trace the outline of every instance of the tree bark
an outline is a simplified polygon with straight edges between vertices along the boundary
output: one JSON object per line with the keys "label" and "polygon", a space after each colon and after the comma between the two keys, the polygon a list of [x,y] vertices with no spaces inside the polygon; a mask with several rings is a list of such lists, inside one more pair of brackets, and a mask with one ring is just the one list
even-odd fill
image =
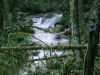
{"label": "tree bark", "polygon": [[79,12],[79,26],[81,39],[79,40],[84,41],[84,39],[83,35],[85,30],[84,19],[84,7],[83,3],[84,5],[83,0],[79,0],[78,4],[79,8],[78,6]]}
{"label": "tree bark", "polygon": [[[81,44],[80,34],[79,23],[79,16],[78,3],[80,1],[76,0],[70,0],[70,19],[72,32],[72,44]],[[79,53],[80,59],[81,57],[82,61],[84,56],[82,51],[80,49],[79,52],[75,52],[78,53]],[[79,54],[75,54],[77,55]]]}
{"label": "tree bark", "polygon": [[17,14],[18,4],[18,0],[12,0],[12,4],[11,8],[12,12],[11,10],[12,16],[12,22],[15,23],[17,22]]}
{"label": "tree bark", "polygon": [[0,29],[3,30],[3,24],[4,26],[3,19],[3,14],[4,16],[3,12],[3,8],[4,8],[3,4],[3,0],[0,0]]}
{"label": "tree bark", "polygon": [[73,37],[72,42],[75,44],[80,44],[81,41],[80,40],[79,25],[79,18],[78,5],[78,0],[70,0],[70,15],[71,13],[70,17],[71,15],[70,19],[72,32],[72,39]]}
{"label": "tree bark", "polygon": [[94,69],[94,67],[95,63],[94,63],[96,55],[97,55],[98,51],[97,47],[98,49],[97,44],[99,43],[99,39],[100,25],[100,9],[99,11],[100,7],[100,5],[99,7],[100,3],[99,0],[95,0],[94,5],[95,10],[94,10],[93,14],[92,23],[93,23],[91,27],[90,36],[89,40],[88,49],[85,60],[85,66],[84,71],[84,75],[93,75]]}
{"label": "tree bark", "polygon": [[89,41],[88,48],[85,60],[85,66],[84,71],[84,75],[93,75],[94,68],[94,64],[95,58],[98,52],[97,47],[97,45],[99,41],[99,32],[97,20],[96,15],[97,17],[96,12],[94,12],[92,21],[93,23],[91,27],[91,30],[89,34],[90,36],[89,37]]}

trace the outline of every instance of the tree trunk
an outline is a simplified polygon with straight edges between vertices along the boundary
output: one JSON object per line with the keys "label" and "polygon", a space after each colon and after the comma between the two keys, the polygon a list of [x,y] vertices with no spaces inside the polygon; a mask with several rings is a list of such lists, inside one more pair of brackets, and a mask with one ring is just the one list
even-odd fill
{"label": "tree trunk", "polygon": [[75,44],[80,44],[81,41],[80,40],[79,25],[79,19],[78,6],[78,0],[70,0],[70,15],[71,13],[70,17],[71,15],[70,19],[72,32],[72,39],[73,37],[72,42]]}
{"label": "tree trunk", "polygon": [[17,22],[17,14],[18,4],[18,0],[12,0],[12,4],[11,8],[12,12],[12,22],[15,23]]}
{"label": "tree trunk", "polygon": [[3,4],[3,0],[0,0],[0,29],[3,30],[3,24],[4,26],[3,19],[3,14],[4,16],[3,12],[3,8],[4,8]]}
{"label": "tree trunk", "polygon": [[[79,25],[79,17],[78,4],[78,0],[70,0],[70,19],[72,32],[72,44],[81,44],[80,34]],[[79,53],[80,58],[83,60],[83,56],[84,56],[82,51],[80,50],[78,50],[80,51],[75,53]]]}
{"label": "tree trunk", "polygon": [[84,7],[83,3],[84,5],[83,0],[79,0],[78,4],[79,8],[78,6],[79,10],[79,24],[80,28],[79,26],[81,39],[79,40],[84,41],[84,39],[83,35],[85,30],[84,19]]}
{"label": "tree trunk", "polygon": [[97,21],[98,24],[98,28],[100,33],[100,1],[99,0],[95,0],[95,6],[97,9],[97,17],[98,23]]}
{"label": "tree trunk", "polygon": [[4,8],[3,12],[4,16],[3,15],[4,19],[3,17],[4,27],[5,30],[6,25],[10,24],[9,21],[9,15],[8,17],[9,11],[9,7],[8,2],[10,1],[6,0],[2,0],[4,1]]}
{"label": "tree trunk", "polygon": [[94,68],[94,64],[95,58],[98,52],[97,47],[97,45],[99,41],[99,32],[97,20],[96,16],[97,16],[96,12],[94,12],[93,19],[92,20],[93,24],[92,24],[90,33],[88,34],[90,35],[89,40],[88,48],[86,56],[85,62],[84,75],[93,75]]}
{"label": "tree trunk", "polygon": [[95,58],[98,52],[97,47],[98,42],[99,44],[99,39],[100,25],[100,9],[99,11],[100,7],[100,5],[99,7],[100,3],[99,0],[95,0],[94,7],[95,9],[93,13],[94,13],[93,16],[92,22],[94,23],[92,24],[91,28],[89,41],[88,48],[85,60],[85,66],[84,71],[84,75],[93,75],[94,69],[95,62],[94,64]]}

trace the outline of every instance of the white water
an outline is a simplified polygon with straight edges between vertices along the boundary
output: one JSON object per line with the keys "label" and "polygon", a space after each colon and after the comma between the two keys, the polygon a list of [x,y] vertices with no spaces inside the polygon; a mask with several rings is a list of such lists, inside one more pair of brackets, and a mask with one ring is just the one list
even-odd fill
{"label": "white water", "polygon": [[45,17],[35,18],[31,19],[34,21],[32,22],[37,22],[33,24],[33,25],[43,28],[48,28],[50,26],[54,27],[54,25],[57,21],[58,23],[62,16],[62,14],[54,14],[56,15],[50,18],[47,18],[44,22],[43,19]]}
{"label": "white water", "polygon": [[[67,39],[59,39],[59,40],[55,38],[58,36],[58,35],[50,33],[44,32],[43,30],[39,30],[35,28],[32,29],[35,30],[35,34],[32,35],[34,36],[39,39],[32,38],[34,39],[30,40],[33,41],[33,42],[41,44],[42,46],[46,45],[44,43],[45,43],[48,45],[50,46],[53,45],[55,46],[59,44],[58,43],[65,45],[68,45],[69,44],[69,40]],[[50,26],[54,27],[54,25],[57,21],[58,23],[62,16],[62,14],[55,14],[53,17],[49,18],[47,18],[47,19],[43,21],[44,17],[34,18],[32,18],[33,22],[36,22],[34,23],[33,24],[33,25],[41,28],[45,28],[44,29],[49,27]],[[36,66],[42,66],[44,65],[40,62],[42,61],[35,61],[33,64],[32,62],[30,67],[25,67],[26,69],[26,71],[21,70],[20,75],[27,75],[29,70],[34,71],[36,71]],[[38,50],[41,52],[37,55],[39,56],[32,56],[34,55],[29,56],[29,60],[37,59],[40,58],[44,58],[45,54],[46,54],[48,58],[50,56],[50,52],[49,51],[45,52],[42,50]],[[52,52],[52,55],[58,55],[58,56],[62,55],[63,52],[59,51],[57,51],[59,52],[56,51]],[[43,63],[46,64],[46,61],[44,60],[43,59]],[[29,65],[29,63],[26,64]],[[43,43],[41,42],[45,42]]]}
{"label": "white water", "polygon": [[[58,45],[58,43],[60,43],[64,45],[68,45],[69,44],[69,40],[67,39],[58,39],[60,40],[55,39],[58,35],[50,33],[47,33],[42,30],[37,30],[39,29],[34,28],[35,32],[34,36],[39,39],[45,43],[50,46],[51,44],[54,45]],[[43,18],[42,17],[38,18],[33,18],[33,22],[37,22],[32,25],[42,28],[44,28],[44,29],[49,27],[50,26],[54,27],[55,23],[59,21],[61,19],[62,15],[63,14],[54,14],[56,15],[50,18],[48,18],[43,22],[42,23]],[[32,40],[34,43],[34,41],[39,43],[43,45],[43,43],[42,43],[38,40],[33,38]]]}

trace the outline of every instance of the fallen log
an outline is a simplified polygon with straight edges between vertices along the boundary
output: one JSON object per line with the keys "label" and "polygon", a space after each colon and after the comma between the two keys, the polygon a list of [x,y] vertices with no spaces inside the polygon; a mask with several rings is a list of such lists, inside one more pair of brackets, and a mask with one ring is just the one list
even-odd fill
{"label": "fallen log", "polygon": [[[20,47],[0,47],[0,50],[42,50],[55,49],[60,49],[60,47],[58,46],[51,46],[50,48],[46,46],[42,47],[38,46],[22,46]],[[87,45],[66,45],[68,46],[63,46],[63,50],[70,49],[87,49]],[[100,48],[100,44],[98,44],[98,48]]]}
{"label": "fallen log", "polygon": [[[46,46],[42,47],[38,46],[22,46],[20,47],[0,47],[0,50],[42,50],[55,49],[60,49],[60,47],[58,46],[51,46],[50,48]],[[69,49],[87,49],[87,45],[66,45],[68,46],[63,46],[63,48],[64,50]],[[100,44],[99,43],[97,48],[100,48]]]}

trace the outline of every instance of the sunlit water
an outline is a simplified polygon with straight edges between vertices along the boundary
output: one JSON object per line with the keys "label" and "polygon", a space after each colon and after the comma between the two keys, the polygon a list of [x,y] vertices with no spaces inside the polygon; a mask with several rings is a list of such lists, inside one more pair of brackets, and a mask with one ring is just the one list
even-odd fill
{"label": "sunlit water", "polygon": [[[69,40],[67,39],[56,39],[56,38],[58,35],[51,33],[44,32],[43,30],[39,30],[35,28],[32,29],[35,30],[35,34],[32,35],[36,37],[36,38],[31,39],[31,41],[42,45],[43,46],[45,46],[46,43],[48,46],[54,45],[54,46],[58,45],[58,43],[65,45],[68,45],[69,44]],[[54,27],[55,23],[58,22],[59,22],[59,21],[62,17],[64,15],[60,14],[56,14],[52,17],[50,18],[46,18],[44,21],[44,17],[32,18],[33,24],[33,26],[36,26],[44,29],[50,27],[48,26]],[[25,71],[23,70],[20,71],[20,75],[27,75],[29,70],[34,71],[36,71],[36,66],[43,66],[43,63],[46,64],[46,62],[44,59],[42,64],[41,61],[35,61],[35,62],[30,64],[30,67],[25,67]],[[50,52],[49,51],[45,51],[45,52],[42,50],[37,50],[40,51],[38,55],[39,56],[35,56],[31,55],[29,56],[29,60],[38,59],[39,58],[43,58],[47,53],[48,58],[50,56]],[[55,55],[55,54],[59,56],[62,55],[63,52],[59,51],[55,51],[51,53],[53,54],[51,55]],[[29,65],[29,63],[26,64]]]}

